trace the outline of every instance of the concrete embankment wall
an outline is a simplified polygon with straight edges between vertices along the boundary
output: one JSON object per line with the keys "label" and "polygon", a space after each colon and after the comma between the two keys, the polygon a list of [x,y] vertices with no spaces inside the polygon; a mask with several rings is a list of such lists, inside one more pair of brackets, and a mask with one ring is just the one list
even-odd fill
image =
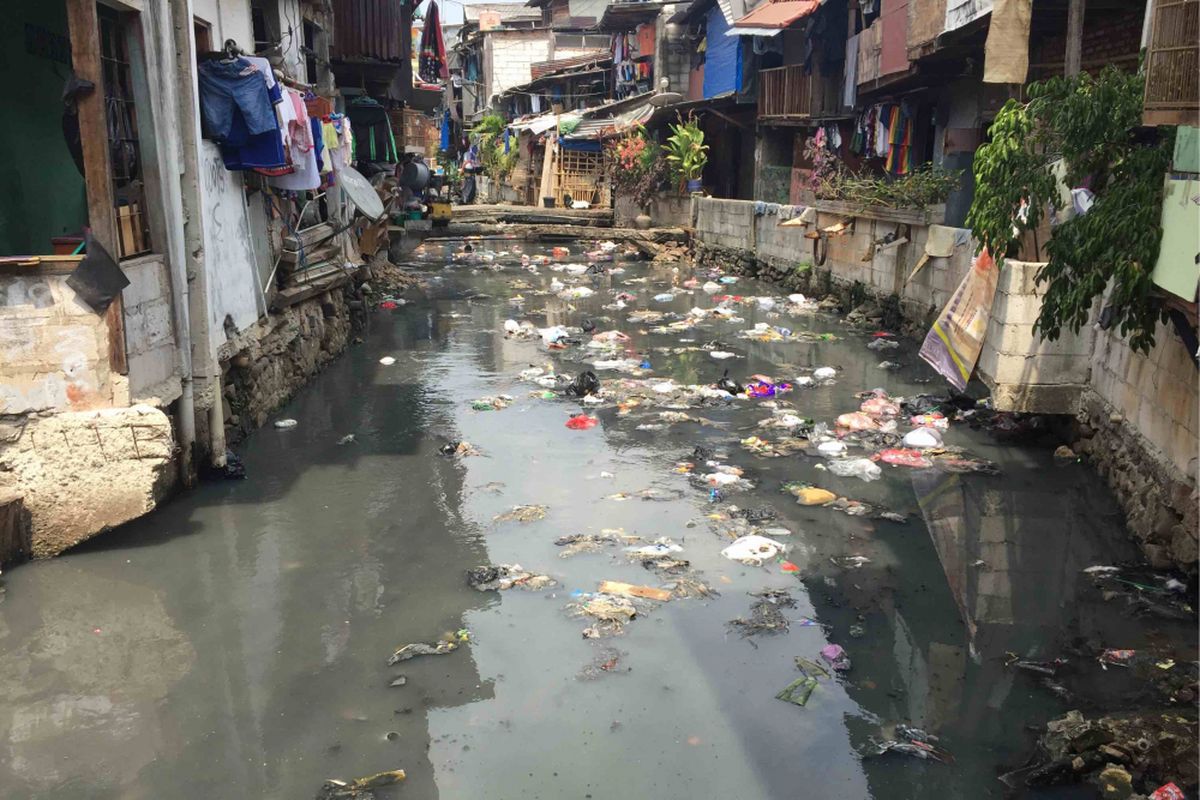
{"label": "concrete embankment wall", "polygon": [[[1032,329],[1042,302],[1034,280],[1038,264],[1009,260],[1002,271],[979,369],[999,409],[1071,415],[1077,420],[1075,450],[1087,457],[1108,483],[1125,512],[1129,529],[1154,564],[1197,569],[1197,433],[1197,372],[1181,340],[1168,326],[1160,326],[1155,349],[1148,355],[1133,352],[1116,333],[1086,329],[1053,342],[1042,341]],[[968,271],[975,250],[973,241],[957,246],[949,258],[931,258],[915,276],[909,277],[924,252],[930,225],[940,223],[936,212],[923,217],[906,211],[861,218],[839,204],[819,205],[815,218],[808,226],[786,227],[751,201],[694,198],[692,210],[698,261],[771,281],[788,290],[820,295],[831,293],[858,300],[871,295],[885,308],[895,310],[893,323],[910,335],[923,336]],[[807,233],[853,219],[845,234],[830,236],[822,264]],[[876,245],[891,232],[909,240],[906,244]]]}
{"label": "concrete embankment wall", "polygon": [[[147,257],[123,264],[132,284],[123,291],[124,343],[128,375],[115,366],[111,353],[116,345],[108,317],[86,306],[66,284],[65,270],[23,268],[0,273],[0,444],[0,566],[31,556],[49,557],[151,511],[171,494],[178,482],[180,454],[176,437],[179,371],[169,302],[169,283],[160,258]],[[236,442],[258,426],[345,348],[350,338],[350,310],[341,284],[259,319],[219,346],[227,441]],[[197,419],[200,449],[209,441],[207,416],[202,411]],[[211,405],[210,397],[198,396],[200,409]]]}

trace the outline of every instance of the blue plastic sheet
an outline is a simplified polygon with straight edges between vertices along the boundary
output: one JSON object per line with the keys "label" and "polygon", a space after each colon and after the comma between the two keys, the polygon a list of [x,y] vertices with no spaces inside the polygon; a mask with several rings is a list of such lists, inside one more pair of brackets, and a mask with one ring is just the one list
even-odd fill
{"label": "blue plastic sheet", "polygon": [[724,93],[740,91],[742,87],[742,37],[725,35],[730,26],[717,5],[708,11],[706,34],[706,48],[703,92],[704,98],[710,98]]}

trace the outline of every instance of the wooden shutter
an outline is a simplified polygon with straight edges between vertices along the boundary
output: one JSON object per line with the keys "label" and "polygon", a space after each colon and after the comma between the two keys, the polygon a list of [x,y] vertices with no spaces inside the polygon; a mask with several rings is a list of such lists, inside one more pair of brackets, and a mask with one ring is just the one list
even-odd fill
{"label": "wooden shutter", "polygon": [[1200,125],[1200,0],[1155,0],[1147,58],[1147,68],[1144,101],[1144,125]]}

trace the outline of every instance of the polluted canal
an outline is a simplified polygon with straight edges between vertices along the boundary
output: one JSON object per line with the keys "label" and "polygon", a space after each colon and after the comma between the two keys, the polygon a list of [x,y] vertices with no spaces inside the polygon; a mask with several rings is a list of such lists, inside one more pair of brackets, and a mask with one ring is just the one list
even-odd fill
{"label": "polluted canal", "polygon": [[[153,514],[52,561],[30,564],[7,574],[0,614],[0,784],[5,798],[389,798],[872,798],[1099,797],[1095,776],[1111,761],[1145,794],[1168,780],[1194,787],[1195,624],[1185,591],[1161,574],[1117,568],[1137,561],[1114,501],[1087,466],[1056,456],[1037,422],[995,415],[971,401],[944,402],[944,385],[904,341],[753,281],[627,258],[621,247],[574,241],[568,250],[494,239],[460,254],[461,243],[426,244],[411,257],[425,287],[372,314],[364,337],[287,406],[241,447],[247,478],[206,484]],[[1157,762],[1108,734],[1050,756],[1034,747],[1047,722],[1076,708],[1086,715],[1149,710],[1176,720],[1145,743]],[[403,768],[403,785],[354,792],[353,779]],[[1026,788],[1038,768],[1043,781],[1067,786]],[[1181,766],[1165,752],[1182,742]]]}

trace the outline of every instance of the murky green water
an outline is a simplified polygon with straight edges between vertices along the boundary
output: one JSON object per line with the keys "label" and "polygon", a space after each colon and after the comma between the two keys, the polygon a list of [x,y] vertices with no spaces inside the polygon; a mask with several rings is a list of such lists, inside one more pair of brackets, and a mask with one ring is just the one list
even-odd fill
{"label": "murky green water", "polygon": [[[242,446],[248,480],[207,484],[148,517],[53,561],[23,566],[5,577],[8,593],[0,607],[0,794],[7,798],[310,798],[323,780],[403,767],[409,781],[390,796],[410,798],[978,798],[1002,796],[996,767],[1023,761],[1032,742],[1028,729],[1069,708],[1028,675],[1004,668],[1005,651],[1041,659],[1059,655],[1065,642],[1086,638],[1111,647],[1139,647],[1168,624],[1129,617],[1099,596],[1081,568],[1133,558],[1114,501],[1084,466],[1054,464],[1049,450],[1008,446],[957,424],[947,439],[1001,465],[1002,476],[954,475],[884,466],[884,478],[871,484],[818,471],[811,455],[760,460],[736,446],[768,412],[750,402],[692,412],[718,424],[636,430],[659,410],[598,408],[599,427],[574,432],[563,425],[578,402],[538,399],[516,373],[548,361],[575,372],[574,355],[503,337],[503,320],[547,308],[547,299],[525,289],[523,307],[510,306],[511,280],[573,280],[560,273],[449,268],[431,246],[431,300],[374,315],[365,344],[354,347],[276,416],[299,420],[290,431],[265,427]],[[856,393],[879,385],[898,395],[939,389],[910,344],[882,355],[865,348],[870,336],[819,313],[763,321],[838,335],[836,342],[763,344],[733,338],[762,315],[747,306],[745,324],[709,323],[686,335],[701,343],[718,337],[746,359],[715,362],[705,353],[648,353],[656,376],[694,383],[761,372],[789,378],[801,367],[837,365],[837,385],[801,390],[787,397],[801,415],[827,421],[858,406]],[[590,642],[563,609],[574,590],[593,591],[603,578],[656,586],[660,578],[612,550],[561,559],[554,537],[604,528],[673,539],[720,597],[672,600],[630,623],[622,637]],[[730,502],[776,508],[800,576],[729,562],[704,515],[722,508],[671,468],[698,444],[725,449],[760,487]],[[634,337],[632,350],[679,346],[678,335],[652,335],[624,318],[635,306],[679,310],[713,302],[699,290],[660,304],[649,299],[687,275],[631,263],[623,276],[576,279],[598,293],[571,308],[552,300],[550,323],[607,317]],[[789,618],[813,617],[823,625],[747,641],[726,625],[749,611],[752,590],[787,587],[798,601]],[[904,720],[938,734],[954,764],[860,756],[885,725]],[[778,701],[773,695],[798,676],[793,657],[814,657],[828,641],[843,644],[855,666],[837,681],[822,681],[805,708]],[[783,480],[805,480],[909,515],[904,525],[796,505],[777,489]],[[518,563],[557,578],[562,586],[546,592],[479,593],[465,585],[464,569],[488,563]],[[448,655],[384,665],[395,646],[468,629],[471,642]],[[550,507],[542,522],[493,523],[493,516],[525,502]],[[592,681],[578,676],[604,646],[621,651],[617,668]],[[502,392],[518,398],[502,411],[473,412],[469,400]],[[453,460],[437,453],[445,442],[466,439],[484,453]],[[619,289],[639,295],[624,313],[601,309]],[[661,501],[607,499],[649,488],[668,495]],[[1110,671],[1094,677],[1099,691],[1119,691],[1122,677]],[[829,560],[849,554],[871,559],[859,569],[844,569]],[[907,365],[896,373],[878,368],[884,357]],[[743,280],[740,294],[775,294]]]}

